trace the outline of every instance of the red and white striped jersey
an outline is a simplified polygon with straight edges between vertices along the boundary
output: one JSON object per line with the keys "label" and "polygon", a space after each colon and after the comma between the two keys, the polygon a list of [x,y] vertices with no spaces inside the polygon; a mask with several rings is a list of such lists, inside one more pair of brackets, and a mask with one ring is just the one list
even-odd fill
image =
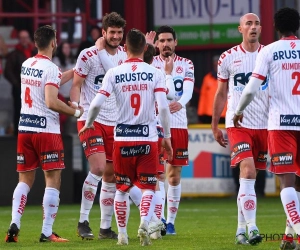
{"label": "red and white striped jersey", "polygon": [[268,130],[300,130],[300,50],[300,41],[297,37],[291,36],[275,42],[267,46],[261,51],[257,57],[256,64],[252,76],[264,80],[267,75],[269,76],[269,109]]}
{"label": "red and white striped jersey", "polygon": [[[175,87],[175,99],[167,101],[170,103],[175,101],[179,101],[184,94],[185,96],[184,88],[184,84],[194,84],[194,66],[192,61],[188,59],[175,55],[172,74]],[[170,115],[170,128],[187,128],[187,122],[186,107],[187,106],[183,105],[182,109]],[[165,62],[159,55],[155,56],[152,65],[157,68],[164,72],[164,66]]]}
{"label": "red and white striped jersey", "polygon": [[[218,62],[218,80],[227,84],[228,82],[228,100],[226,116],[226,128],[230,127],[234,127],[233,122],[233,118],[235,110],[238,104],[244,89],[249,80],[255,65],[255,61],[257,56],[263,47],[261,44],[256,52],[249,52],[244,49],[241,44],[240,44],[222,53]],[[254,99],[247,107],[244,111],[244,115],[242,125],[243,127],[253,129],[266,129],[267,125],[269,101],[268,100],[268,82],[266,79],[261,86]]]}
{"label": "red and white striped jersey", "polygon": [[[80,106],[82,106],[84,110],[83,115],[77,120],[86,120],[89,106],[92,101],[97,93],[100,89],[102,85],[102,81],[106,72],[104,69],[98,56],[98,51],[96,47],[92,45],[92,47],[82,50],[77,60],[74,72],[85,79],[83,83],[81,88],[80,99]],[[115,96],[113,93],[105,102],[102,106],[100,111],[95,121],[108,126],[114,126],[117,116],[117,110],[115,109],[116,103]],[[114,65],[117,66],[121,64],[126,60],[127,56],[126,52],[124,51],[123,47],[119,46],[116,54],[112,55],[108,54]]]}
{"label": "red and white striped jersey", "polygon": [[115,128],[115,141],[157,141],[158,139],[156,125],[156,119],[154,111],[155,107],[155,92],[161,91],[166,93],[165,77],[160,70],[159,70],[137,58],[136,58],[126,60],[123,64],[108,71],[104,78],[102,87],[99,93],[109,96],[114,92],[116,96],[116,107],[114,107],[118,112],[117,124]]}
{"label": "red and white striped jersey", "polygon": [[37,54],[35,57],[28,58],[22,65],[21,72],[21,104],[22,102],[19,124],[19,130],[26,131],[30,131],[50,133],[59,134],[60,132],[59,113],[53,111],[46,106],[45,99],[45,85],[51,85],[59,89],[62,73],[56,65],[46,56]]}

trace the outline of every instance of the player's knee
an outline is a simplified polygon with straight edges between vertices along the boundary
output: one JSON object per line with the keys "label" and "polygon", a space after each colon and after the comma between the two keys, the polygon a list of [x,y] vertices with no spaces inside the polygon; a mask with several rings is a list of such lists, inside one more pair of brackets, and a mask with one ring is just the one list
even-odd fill
{"label": "player's knee", "polygon": [[180,176],[175,176],[177,175],[173,176],[169,176],[168,181],[168,182],[170,185],[175,186],[179,185],[180,181]]}

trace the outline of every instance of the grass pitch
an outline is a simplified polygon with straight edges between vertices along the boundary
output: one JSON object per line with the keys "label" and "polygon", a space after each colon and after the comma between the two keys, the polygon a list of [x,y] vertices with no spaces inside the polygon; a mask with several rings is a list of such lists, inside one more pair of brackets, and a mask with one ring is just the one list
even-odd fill
{"label": "grass pitch", "polygon": [[[285,224],[285,216],[279,196],[274,198],[258,198],[257,223],[261,234],[269,237],[257,246],[239,246],[234,243],[237,221],[236,198],[204,198],[185,200],[181,201],[175,225],[177,235],[173,236],[164,236],[162,240],[152,240],[152,245],[145,248],[168,250],[166,249],[206,249],[226,250],[241,249],[279,249],[280,239],[280,234],[284,234]],[[140,249],[139,241],[137,237],[137,231],[139,223],[139,216],[137,208],[131,205],[131,212],[128,225],[129,246],[117,246],[115,240],[98,240],[97,237],[99,230],[99,217],[100,219],[99,204],[95,203],[90,215],[90,224],[96,239],[91,241],[82,240],[76,235],[76,231],[80,208],[79,204],[75,205],[61,205],[58,212],[54,226],[54,231],[61,236],[70,240],[68,243],[39,243],[39,237],[41,232],[42,220],[42,206],[27,206],[23,215],[20,234],[18,243],[5,243],[4,238],[11,219],[11,207],[0,207],[0,231],[2,234],[0,244],[0,249],[11,249],[32,250],[39,249],[43,250],[66,249],[80,249],[84,250],[95,249]],[[115,220],[113,217],[112,229],[117,231]]]}

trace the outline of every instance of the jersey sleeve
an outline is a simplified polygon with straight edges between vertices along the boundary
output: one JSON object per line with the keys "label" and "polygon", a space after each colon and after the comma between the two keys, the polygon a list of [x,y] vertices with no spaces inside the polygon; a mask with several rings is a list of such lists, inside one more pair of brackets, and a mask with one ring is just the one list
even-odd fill
{"label": "jersey sleeve", "polygon": [[257,56],[256,60],[255,67],[252,73],[252,76],[257,78],[261,80],[264,80],[266,77],[268,73],[269,69],[268,67],[270,62],[272,59],[272,53],[268,53],[268,47],[264,47]]}
{"label": "jersey sleeve", "polygon": [[60,70],[57,66],[53,64],[53,66],[49,67],[46,72],[45,85],[51,85],[59,89],[62,76],[62,72]]}
{"label": "jersey sleeve", "polygon": [[194,83],[195,80],[194,75],[194,66],[192,61],[188,60],[186,63],[186,69],[184,78],[183,82],[184,80],[184,84],[186,82],[190,82]]}
{"label": "jersey sleeve", "polygon": [[113,87],[115,84],[115,80],[114,73],[113,69],[109,69],[105,75],[102,82],[102,86],[98,93],[100,93],[108,97],[110,96],[110,95],[113,91]]}
{"label": "jersey sleeve", "polygon": [[154,92],[165,92],[166,94],[167,88],[166,90],[165,76],[161,71],[156,69],[155,76],[156,74],[156,80],[155,85]]}
{"label": "jersey sleeve", "polygon": [[217,72],[218,70],[217,76],[219,81],[223,82],[227,82],[229,78],[229,73],[227,67],[227,63],[226,56],[224,59],[225,53],[225,51],[220,57],[218,63],[218,68]]}
{"label": "jersey sleeve", "polygon": [[90,67],[90,60],[89,60],[87,55],[86,54],[87,49],[85,49],[81,51],[77,59],[76,65],[75,65],[74,69],[74,73],[78,75],[83,78],[84,78],[88,75]]}

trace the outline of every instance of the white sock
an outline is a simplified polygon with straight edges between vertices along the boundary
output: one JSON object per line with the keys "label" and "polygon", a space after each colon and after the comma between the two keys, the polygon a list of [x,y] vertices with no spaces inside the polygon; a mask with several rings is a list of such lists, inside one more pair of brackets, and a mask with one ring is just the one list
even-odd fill
{"label": "white sock", "polygon": [[140,211],[141,223],[145,221],[149,223],[150,220],[154,213],[154,209],[155,205],[153,201],[154,193],[154,191],[148,190],[147,190],[143,192],[143,193],[140,205]]}
{"label": "white sock", "polygon": [[43,218],[42,233],[47,237],[49,237],[52,233],[52,229],[54,221],[55,220],[59,205],[59,192],[58,190],[54,188],[46,187],[45,190],[43,201],[43,208],[44,214]]}
{"label": "white sock", "polygon": [[240,202],[240,197],[239,199],[240,193],[240,189],[239,192],[237,196],[237,200],[238,216],[238,223],[236,235],[238,235],[242,233],[245,233],[246,232],[246,228],[247,224],[245,219],[243,213]]}
{"label": "white sock", "polygon": [[101,214],[100,228],[103,229],[107,229],[111,227],[112,216],[114,211],[114,201],[116,190],[116,184],[114,183],[110,183],[104,182],[102,179],[102,183],[100,195],[99,199]]}
{"label": "white sock", "polygon": [[132,186],[132,187],[129,192],[130,199],[132,200],[135,205],[139,208],[142,196],[142,192],[141,192],[140,188],[139,188],[136,186]]}
{"label": "white sock", "polygon": [[101,177],[95,175],[90,172],[89,171],[88,175],[85,180],[82,189],[82,198],[81,202],[80,215],[79,222],[84,222],[85,220],[89,221],[89,214],[93,204],[99,181],[101,180]]}
{"label": "white sock", "polygon": [[169,184],[167,196],[167,223],[171,223],[174,224],[178,210],[179,205],[180,201],[181,193],[181,184],[180,184],[176,186],[172,186]]}
{"label": "white sock", "polygon": [[12,209],[12,217],[11,224],[14,223],[16,224],[19,229],[20,229],[21,222],[21,218],[23,214],[26,204],[27,200],[27,196],[30,190],[29,186],[25,183],[23,182],[19,182],[15,189],[13,194]]}
{"label": "white sock", "polygon": [[162,202],[161,191],[160,192],[159,190],[155,192],[154,201],[155,207],[154,212],[159,220],[160,219],[161,219],[163,212],[162,208],[163,206]]}
{"label": "white sock", "polygon": [[128,193],[124,193],[118,190],[116,192],[114,203],[114,209],[116,221],[119,233],[123,233],[127,234],[127,228],[128,220],[130,212],[129,195]]}
{"label": "white sock", "polygon": [[290,236],[294,236],[294,234],[295,232],[288,219],[286,221],[285,235]]}
{"label": "white sock", "polygon": [[159,182],[159,190],[160,188],[162,203],[161,201],[162,207],[162,211],[161,218],[165,219],[164,211],[166,199],[165,183],[166,182],[160,181]]}
{"label": "white sock", "polygon": [[255,191],[254,187],[255,183],[255,179],[250,179],[240,178],[240,184],[239,195],[240,205],[245,219],[247,224],[248,229],[248,233],[249,233],[254,230],[258,230],[257,226],[256,225],[256,218],[257,200]]}
{"label": "white sock", "polygon": [[280,193],[281,200],[286,214],[290,224],[293,228],[297,235],[300,235],[300,228],[299,209],[299,203],[297,195],[295,189],[292,187],[288,187],[283,189],[282,189]]}

